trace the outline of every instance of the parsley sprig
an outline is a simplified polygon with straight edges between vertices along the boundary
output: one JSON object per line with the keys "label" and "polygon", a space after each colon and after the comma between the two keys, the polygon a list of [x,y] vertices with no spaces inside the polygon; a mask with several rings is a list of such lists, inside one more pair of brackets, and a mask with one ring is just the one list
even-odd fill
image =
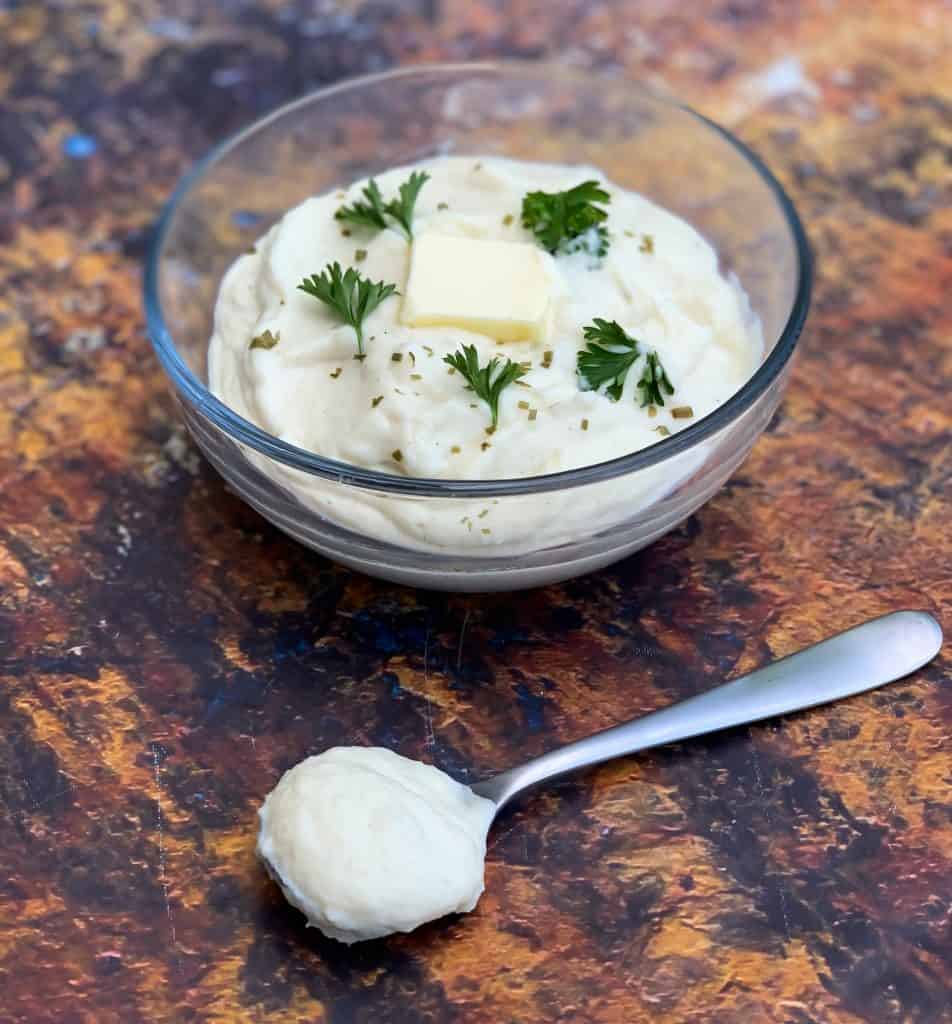
{"label": "parsley sprig", "polygon": [[641,406],[645,407],[650,405],[665,406],[663,392],[670,396],[674,394],[674,388],[664,369],[656,352],[648,352],[646,364],[637,386],[641,391]]}
{"label": "parsley sprig", "polygon": [[594,228],[597,240],[592,254],[603,258],[609,246],[608,233],[602,222],[608,217],[607,211],[597,204],[609,203],[611,195],[594,180],[589,180],[563,192],[549,193],[541,191],[529,192],[524,196],[521,213],[523,226],[533,232],[540,244],[552,254],[572,252],[584,247],[587,233]]}
{"label": "parsley sprig", "polygon": [[485,366],[480,367],[478,353],[474,345],[463,345],[458,351],[444,357],[444,362],[458,371],[466,380],[468,389],[473,391],[482,400],[488,404],[491,414],[491,430],[495,430],[498,424],[498,405],[501,394],[504,389],[527,373],[527,367],[520,363],[516,363],[507,358],[504,365],[500,366],[500,357],[493,357]]}
{"label": "parsley sprig", "polygon": [[362,190],[363,200],[357,200],[349,206],[343,205],[335,212],[335,219],[352,223],[378,230],[391,226],[390,221],[394,221],[404,233],[408,241],[413,241],[412,223],[416,201],[420,191],[430,176],[424,172],[413,172],[405,182],[398,187],[398,197],[385,202],[376,181],[372,178]]}
{"label": "parsley sprig", "polygon": [[[577,356],[577,370],[583,389],[596,390],[605,385],[605,394],[615,402],[621,398],[627,374],[640,356],[639,342],[628,334],[617,322],[595,317],[592,324],[583,327],[583,335],[587,343]],[[646,360],[637,387],[641,392],[641,407],[665,405],[664,395],[673,395],[675,390],[656,351],[646,353]]]}
{"label": "parsley sprig", "polygon": [[428,174],[424,172],[413,172],[405,183],[400,185],[398,189],[398,198],[387,203],[385,208],[388,215],[400,225],[409,240],[413,239],[412,222],[415,206],[420,190],[429,178]]}
{"label": "parsley sprig", "polygon": [[621,398],[627,374],[640,355],[637,340],[629,336],[617,322],[595,317],[593,323],[583,328],[583,335],[588,344],[577,355],[577,372],[585,390],[597,390],[606,384],[605,393],[615,402]]}
{"label": "parsley sprig", "polygon": [[389,296],[398,294],[395,284],[369,281],[352,267],[343,272],[339,263],[335,262],[328,265],[322,272],[305,279],[298,285],[299,289],[316,298],[339,314],[342,320],[353,328],[356,335],[359,359],[364,359],[363,334],[363,323],[366,317]]}
{"label": "parsley sprig", "polygon": [[345,205],[340,207],[335,214],[335,219],[381,230],[387,228],[386,210],[382,195],[375,180],[371,178],[362,191],[365,201],[357,200],[350,206]]}

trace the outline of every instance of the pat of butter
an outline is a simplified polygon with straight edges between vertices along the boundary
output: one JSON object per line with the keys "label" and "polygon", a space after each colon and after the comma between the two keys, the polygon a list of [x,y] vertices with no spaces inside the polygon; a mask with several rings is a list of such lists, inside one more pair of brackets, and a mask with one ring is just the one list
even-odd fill
{"label": "pat of butter", "polygon": [[401,314],[402,321],[409,326],[453,326],[483,333],[499,341],[544,340],[548,330],[550,299],[550,279],[545,263],[546,255],[534,245],[427,234],[413,241],[409,276]]}

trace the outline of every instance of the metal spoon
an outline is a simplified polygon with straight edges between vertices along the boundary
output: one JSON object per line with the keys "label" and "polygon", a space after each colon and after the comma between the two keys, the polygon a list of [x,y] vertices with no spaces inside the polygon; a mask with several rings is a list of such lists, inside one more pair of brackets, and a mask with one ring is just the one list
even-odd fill
{"label": "metal spoon", "polygon": [[473,792],[496,803],[496,816],[505,805],[531,787],[579,769],[668,743],[801,710],[867,691],[905,676],[932,660],[942,645],[942,630],[934,617],[926,612],[900,611],[879,617],[701,694],[569,744],[472,786]]}

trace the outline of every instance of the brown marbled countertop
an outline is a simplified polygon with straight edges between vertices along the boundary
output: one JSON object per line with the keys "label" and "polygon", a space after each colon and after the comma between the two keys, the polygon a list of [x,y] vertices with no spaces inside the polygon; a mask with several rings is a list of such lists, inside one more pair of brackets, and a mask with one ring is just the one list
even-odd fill
{"label": "brown marbled countertop", "polygon": [[[937,0],[871,4],[729,0],[708,3],[379,0],[375,3],[107,1],[0,3],[0,185],[4,188],[0,264],[0,1021],[189,1021],[743,1023],[933,1022],[950,1019],[952,864],[949,656],[904,682],[834,707],[614,764],[520,808],[492,835],[485,896],[475,914],[351,951],[306,931],[253,860],[255,806],[286,765],[333,743],[382,743],[468,778],[685,695],[875,614],[901,606],[931,608],[949,625],[952,200],[952,9]],[[401,590],[336,568],[285,539],[229,494],[185,438],[143,331],[138,272],[149,225],[178,175],[216,139],[285,99],[342,76],[405,62],[501,55],[552,58],[666,86],[735,131],[765,157],[795,198],[817,251],[819,279],[800,358],[782,410],[734,481],[680,529],[609,571],[540,592],[472,598]]]}

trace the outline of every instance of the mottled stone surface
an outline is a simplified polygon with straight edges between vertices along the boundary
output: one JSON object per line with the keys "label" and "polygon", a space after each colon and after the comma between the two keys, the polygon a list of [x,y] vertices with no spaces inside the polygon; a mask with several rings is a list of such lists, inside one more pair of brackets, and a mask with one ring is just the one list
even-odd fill
{"label": "mottled stone surface", "polygon": [[[0,293],[0,1020],[33,1022],[186,1021],[475,1022],[931,1023],[949,1018],[952,831],[948,655],[896,686],[828,709],[621,762],[533,800],[492,834],[485,896],[475,914],[351,951],[306,931],[252,859],[256,805],[285,766],[332,743],[381,743],[470,778],[677,698],[894,606],[926,607],[949,619],[950,332],[952,11],[938,0],[886,4],[721,0],[709,4],[398,0],[359,4],[168,0],[0,5],[0,183],[3,187]],[[292,544],[228,494],[184,436],[143,332],[138,271],[149,225],[178,175],[217,138],[285,99],[341,76],[410,61],[497,56],[550,57],[667,87],[735,130],[767,159],[796,199],[818,254],[817,299],[783,410],[732,483],[681,529],[610,571],[541,592],[471,598],[407,591],[349,574]]]}

